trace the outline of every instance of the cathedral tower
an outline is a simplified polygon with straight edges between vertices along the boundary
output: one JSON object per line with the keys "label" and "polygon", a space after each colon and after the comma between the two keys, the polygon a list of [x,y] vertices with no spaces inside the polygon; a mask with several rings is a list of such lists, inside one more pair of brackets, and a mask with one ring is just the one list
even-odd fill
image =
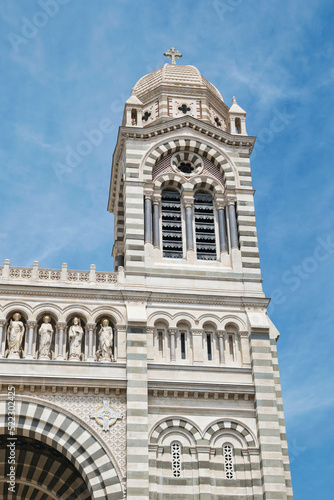
{"label": "cathedral tower", "polygon": [[[61,270],[41,269],[36,261],[32,268],[12,268],[8,259],[0,270],[0,370],[3,381],[0,405],[3,422],[0,439],[0,461],[2,477],[7,476],[8,441],[13,435],[17,441],[17,461],[18,493],[22,498],[52,491],[52,498],[70,499],[76,494],[83,498],[121,500],[208,500],[212,499],[293,500],[276,347],[279,334],[266,313],[269,300],[263,294],[257,238],[250,161],[255,138],[246,134],[246,113],[233,97],[230,108],[217,90],[195,67],[176,64],[182,55],[173,49],[164,54],[172,60],[136,83],[126,104],[113,158],[108,209],[115,217],[115,241],[113,251],[116,272],[98,272],[93,264],[89,271],[70,271],[64,263]],[[16,426],[8,423],[8,386],[15,397]],[[0,494],[5,497],[7,485],[2,481]]]}

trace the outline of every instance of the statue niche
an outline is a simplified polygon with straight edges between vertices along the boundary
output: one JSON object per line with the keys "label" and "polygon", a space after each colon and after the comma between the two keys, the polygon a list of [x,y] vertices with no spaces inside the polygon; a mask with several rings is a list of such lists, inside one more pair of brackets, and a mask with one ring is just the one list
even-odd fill
{"label": "statue niche", "polygon": [[79,361],[83,359],[82,346],[83,342],[84,330],[81,324],[81,319],[76,316],[72,319],[72,324],[73,325],[69,326],[68,332],[69,354],[68,359],[72,361]]}
{"label": "statue niche", "polygon": [[109,324],[109,319],[105,318],[101,320],[100,327],[98,331],[99,344],[99,348],[96,352],[96,357],[98,361],[106,362],[115,361],[113,353],[113,328]]}
{"label": "statue niche", "polygon": [[38,340],[39,344],[38,345],[38,359],[50,360],[52,356],[51,353],[52,348],[54,348],[54,329],[52,323],[52,319],[50,315],[44,315],[42,321],[42,322],[38,330],[39,335]]}
{"label": "statue niche", "polygon": [[17,359],[21,357],[22,345],[23,338],[25,331],[25,326],[21,318],[21,314],[16,311],[13,315],[8,327],[7,332],[8,349],[6,352],[6,356],[11,359]]}

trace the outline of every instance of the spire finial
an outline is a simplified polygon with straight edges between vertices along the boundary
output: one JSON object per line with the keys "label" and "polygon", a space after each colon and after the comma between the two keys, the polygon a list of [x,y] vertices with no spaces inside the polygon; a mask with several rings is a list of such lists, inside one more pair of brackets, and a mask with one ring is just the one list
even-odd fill
{"label": "spire finial", "polygon": [[174,49],[176,48],[173,47],[163,54],[164,56],[172,58],[171,59],[171,64],[175,65],[176,63],[176,58],[181,58],[182,56],[182,54],[178,53],[180,52]]}
{"label": "spire finial", "polygon": [[233,95],[232,102],[236,104],[237,102],[235,95],[234,97]]}

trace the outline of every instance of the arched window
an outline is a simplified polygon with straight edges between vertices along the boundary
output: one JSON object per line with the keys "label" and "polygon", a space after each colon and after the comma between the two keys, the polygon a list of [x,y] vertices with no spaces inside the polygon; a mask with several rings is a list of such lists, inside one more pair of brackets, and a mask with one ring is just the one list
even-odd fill
{"label": "arched window", "polygon": [[162,191],[161,203],[162,225],[162,235],[163,257],[174,258],[183,258],[182,230],[181,203],[179,191],[168,189]]}
{"label": "arched window", "polygon": [[171,445],[172,466],[172,469],[173,477],[179,478],[181,475],[181,444],[178,442],[173,442]]}
{"label": "arched window", "polygon": [[217,256],[216,251],[215,224],[214,216],[213,199],[212,195],[203,191],[196,191],[194,198],[194,207],[195,227],[196,241],[197,259],[206,260],[216,260]]}
{"label": "arched window", "polygon": [[238,117],[236,118],[235,119],[235,133],[240,134],[241,134],[241,121],[239,117]]}
{"label": "arched window", "polygon": [[225,474],[225,478],[228,479],[234,479],[235,475],[234,473],[233,458],[233,449],[231,445],[226,443],[223,447],[224,466]]}

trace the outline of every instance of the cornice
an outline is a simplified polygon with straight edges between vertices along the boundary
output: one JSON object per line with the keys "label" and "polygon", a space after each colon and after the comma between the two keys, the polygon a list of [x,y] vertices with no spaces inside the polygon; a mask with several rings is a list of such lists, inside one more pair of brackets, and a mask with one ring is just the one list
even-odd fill
{"label": "cornice", "polygon": [[147,302],[148,305],[152,306],[157,303],[162,303],[208,305],[223,305],[233,307],[264,309],[269,305],[270,299],[263,297],[232,297],[224,295],[213,295],[203,296],[202,291],[197,294],[181,293],[174,293],[171,295],[169,291],[163,292],[136,290],[110,290],[109,295],[105,289],[101,295],[101,290],[96,290],[95,293],[88,293],[80,289],[72,289],[67,292],[62,289],[56,288],[51,291],[49,285],[44,288],[39,287],[38,288],[32,286],[1,285],[0,290],[2,295],[15,295],[66,298],[95,299],[111,301],[117,302],[124,306],[127,301],[134,302]]}

